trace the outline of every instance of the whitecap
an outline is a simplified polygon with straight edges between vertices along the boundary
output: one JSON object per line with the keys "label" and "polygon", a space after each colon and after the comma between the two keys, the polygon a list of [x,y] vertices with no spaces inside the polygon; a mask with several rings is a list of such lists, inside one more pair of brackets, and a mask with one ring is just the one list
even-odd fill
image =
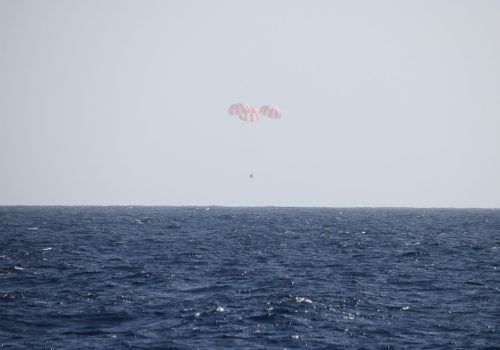
{"label": "whitecap", "polygon": [[304,297],[297,297],[295,298],[296,302],[302,303],[302,302],[310,304],[314,303],[313,302],[313,301]]}
{"label": "whitecap", "polygon": [[353,314],[349,313],[345,314],[343,316],[344,319],[353,320],[355,317]]}

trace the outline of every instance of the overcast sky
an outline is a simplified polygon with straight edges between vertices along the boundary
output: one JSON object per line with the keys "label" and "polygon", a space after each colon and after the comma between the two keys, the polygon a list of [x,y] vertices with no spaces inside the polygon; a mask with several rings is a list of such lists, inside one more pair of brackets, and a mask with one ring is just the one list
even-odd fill
{"label": "overcast sky", "polygon": [[[500,1],[423,0],[419,1],[242,0],[114,1],[38,1],[0,0],[0,204],[69,204],[356,206],[500,207]],[[266,103],[282,107],[284,115],[281,120],[264,119],[257,123],[247,123],[226,114],[229,105],[242,100],[257,107]]]}

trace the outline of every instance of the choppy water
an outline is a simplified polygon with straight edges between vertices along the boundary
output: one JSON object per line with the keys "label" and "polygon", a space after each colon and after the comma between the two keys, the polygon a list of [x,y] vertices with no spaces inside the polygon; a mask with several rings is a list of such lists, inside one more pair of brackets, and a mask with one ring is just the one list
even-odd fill
{"label": "choppy water", "polygon": [[258,208],[83,207],[0,207],[0,347],[16,349],[132,349],[315,348],[499,348],[500,338],[500,210],[346,209]]}

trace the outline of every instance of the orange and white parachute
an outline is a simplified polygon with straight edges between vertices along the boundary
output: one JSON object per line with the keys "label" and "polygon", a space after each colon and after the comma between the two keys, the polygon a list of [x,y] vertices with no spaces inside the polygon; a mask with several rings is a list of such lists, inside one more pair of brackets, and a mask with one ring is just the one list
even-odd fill
{"label": "orange and white parachute", "polygon": [[242,115],[249,112],[251,107],[247,104],[242,102],[231,105],[230,108],[229,106],[228,113],[231,115],[241,116]]}
{"label": "orange and white parachute", "polygon": [[255,122],[259,120],[260,118],[260,114],[258,110],[254,107],[250,107],[249,111],[240,115],[239,118],[244,121],[251,122]]}
{"label": "orange and white parachute", "polygon": [[260,114],[263,115],[264,115],[270,118],[278,119],[282,117],[282,112],[279,108],[274,106],[265,105],[260,108]]}

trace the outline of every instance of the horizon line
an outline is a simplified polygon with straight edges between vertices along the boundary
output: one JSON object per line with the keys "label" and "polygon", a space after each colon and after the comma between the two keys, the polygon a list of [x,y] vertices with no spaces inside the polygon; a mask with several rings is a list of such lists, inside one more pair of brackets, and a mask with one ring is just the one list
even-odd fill
{"label": "horizon line", "polygon": [[0,204],[0,207],[146,207],[183,208],[273,208],[322,209],[458,209],[456,210],[464,209],[475,210],[479,209],[490,210],[499,210],[500,207],[477,207],[445,206],[362,206],[304,206],[282,205],[220,205],[212,204],[208,205],[198,204],[183,205],[161,204],[157,205],[153,204]]}

